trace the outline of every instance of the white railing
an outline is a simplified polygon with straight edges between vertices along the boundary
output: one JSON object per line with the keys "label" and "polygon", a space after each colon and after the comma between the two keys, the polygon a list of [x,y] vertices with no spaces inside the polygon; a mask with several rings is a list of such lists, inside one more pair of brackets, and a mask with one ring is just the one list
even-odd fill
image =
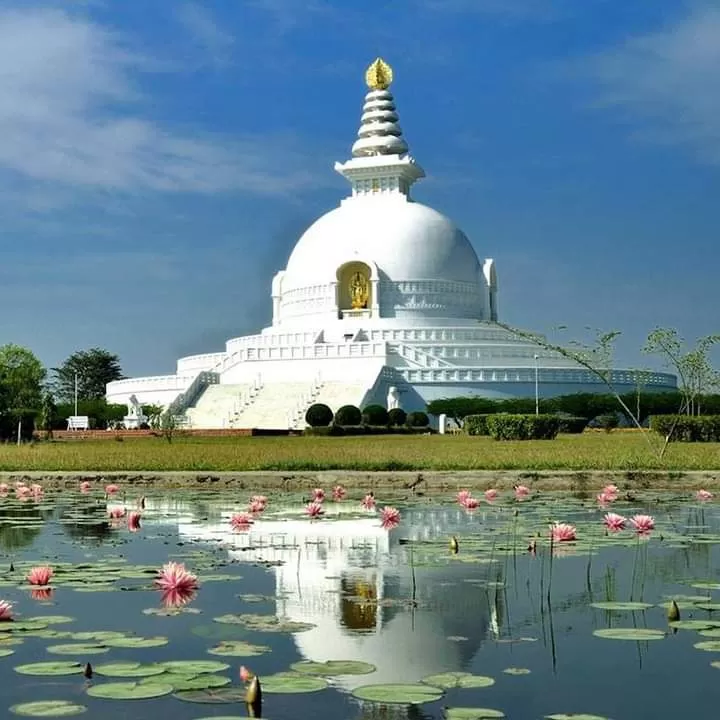
{"label": "white railing", "polygon": [[409,361],[429,368],[452,367],[452,364],[415,346],[407,345],[403,343],[396,343],[388,346],[391,352],[395,351],[399,355]]}
{"label": "white railing", "polygon": [[[194,375],[176,375],[170,375],[142,377],[113,381],[107,385],[108,394],[113,394],[118,392],[122,392],[124,388],[129,388],[133,389],[143,386],[144,390],[154,389],[161,390],[172,389],[183,390],[188,387],[192,383],[196,376]],[[154,386],[151,388],[146,386]]]}
{"label": "white railing", "polygon": [[264,386],[261,374],[257,374],[250,388],[245,392],[239,393],[238,402],[234,407],[232,412],[228,414],[227,422],[230,427],[234,427],[241,418],[243,413],[254,404]]}

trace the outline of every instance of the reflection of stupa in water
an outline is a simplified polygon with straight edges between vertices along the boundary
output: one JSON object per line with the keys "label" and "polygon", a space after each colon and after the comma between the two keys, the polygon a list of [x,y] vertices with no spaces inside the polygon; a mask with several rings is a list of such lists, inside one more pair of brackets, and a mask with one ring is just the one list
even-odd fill
{"label": "reflection of stupa in water", "polygon": [[[316,625],[312,630],[294,634],[298,651],[307,659],[320,662],[335,659],[363,660],[378,667],[374,674],[346,679],[346,687],[373,682],[415,681],[434,672],[463,670],[474,656],[493,622],[485,593],[475,584],[464,582],[482,566],[451,562],[431,567],[417,567],[413,574],[411,553],[422,552],[398,543],[397,537],[430,539],[446,537],[458,523],[459,513],[453,508],[405,511],[402,527],[391,534],[381,528],[377,516],[315,522],[296,518],[259,520],[248,533],[233,533],[228,523],[178,523],[179,535],[196,540],[225,542],[231,557],[237,561],[279,563],[275,568],[277,614]],[[418,607],[411,606],[413,594]]]}

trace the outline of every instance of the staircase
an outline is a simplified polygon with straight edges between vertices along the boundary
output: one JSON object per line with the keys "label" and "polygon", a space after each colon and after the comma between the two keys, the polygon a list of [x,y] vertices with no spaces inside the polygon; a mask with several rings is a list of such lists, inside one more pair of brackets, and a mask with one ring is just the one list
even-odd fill
{"label": "staircase", "polygon": [[[362,407],[364,398],[371,385],[364,383],[349,383],[333,382],[323,382],[313,403],[321,403],[327,405],[335,412],[341,407],[345,405],[353,405],[358,407]],[[304,415],[303,417],[303,428],[304,426]]]}
{"label": "staircase", "polygon": [[187,428],[213,429],[233,427],[233,421],[242,410],[246,403],[252,403],[257,397],[258,392],[253,385],[242,385],[217,384],[208,386],[193,406],[186,410]]}
{"label": "staircase", "polygon": [[302,414],[304,427],[304,413],[306,408],[313,403],[317,386],[309,382],[274,382],[263,386],[258,392],[253,403],[241,410],[231,422],[230,427],[241,428],[270,429],[286,429],[296,427],[300,414]]}

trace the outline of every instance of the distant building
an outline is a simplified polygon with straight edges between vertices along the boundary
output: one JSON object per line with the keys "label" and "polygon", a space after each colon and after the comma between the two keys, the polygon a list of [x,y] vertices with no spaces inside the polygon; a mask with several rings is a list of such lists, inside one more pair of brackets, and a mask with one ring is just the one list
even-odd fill
{"label": "distant building", "polygon": [[[448,217],[411,199],[411,186],[426,173],[410,155],[399,124],[394,98],[389,89],[393,71],[380,58],[369,67],[366,79],[369,87],[351,160],[334,166],[351,184],[351,193],[333,210],[322,216],[300,237],[284,269],[274,276],[271,288],[273,323],[258,334],[230,339],[222,352],[179,358],[176,374],[115,381],[106,386],[108,402],[125,403],[132,394],[143,404],[169,405],[194,428],[283,428],[303,426],[305,410],[314,402],[326,403],[334,410],[343,405],[386,404],[390,388],[397,388],[404,410],[423,409],[430,399],[475,394],[495,398],[549,396],[571,393],[605,391],[605,386],[591,373],[558,354],[541,349],[498,326],[498,280],[493,259],[480,260],[466,235]],[[677,386],[674,375],[654,373],[642,379],[646,390],[671,390]],[[632,372],[614,371],[613,382],[619,390],[635,390],[637,380]]]}

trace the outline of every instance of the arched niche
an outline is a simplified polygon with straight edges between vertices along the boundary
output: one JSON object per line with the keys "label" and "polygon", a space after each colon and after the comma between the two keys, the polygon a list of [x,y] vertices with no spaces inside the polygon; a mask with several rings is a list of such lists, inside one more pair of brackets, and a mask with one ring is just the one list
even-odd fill
{"label": "arched niche", "polygon": [[360,314],[369,313],[377,304],[377,274],[375,268],[359,259],[343,264],[337,271],[337,304],[339,313],[350,312]]}

